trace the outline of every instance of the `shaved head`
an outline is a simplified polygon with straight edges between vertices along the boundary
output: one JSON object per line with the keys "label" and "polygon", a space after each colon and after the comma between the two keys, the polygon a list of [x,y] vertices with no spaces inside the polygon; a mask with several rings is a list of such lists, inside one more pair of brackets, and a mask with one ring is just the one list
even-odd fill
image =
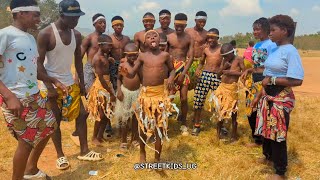
{"label": "shaved head", "polygon": [[135,45],[134,43],[128,43],[125,47],[125,49],[124,47],[125,52],[134,52],[138,51],[138,49]]}

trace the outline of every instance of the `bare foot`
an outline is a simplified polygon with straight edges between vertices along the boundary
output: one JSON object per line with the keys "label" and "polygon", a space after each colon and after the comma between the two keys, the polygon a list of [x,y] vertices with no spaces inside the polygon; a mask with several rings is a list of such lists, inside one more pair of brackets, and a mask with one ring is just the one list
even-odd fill
{"label": "bare foot", "polygon": [[264,157],[260,158],[257,160],[258,163],[266,165],[271,165],[274,163],[272,161],[267,159]]}
{"label": "bare foot", "polygon": [[237,136],[232,136],[230,139],[231,143],[238,141],[238,140]]}
{"label": "bare foot", "polygon": [[95,146],[99,147],[103,147],[102,142],[99,141],[99,140],[95,138],[95,139],[92,140],[92,142]]}
{"label": "bare foot", "polygon": [[285,180],[286,179],[284,175],[281,175],[281,176],[277,174],[273,174],[275,175],[271,175],[266,178],[268,180]]}
{"label": "bare foot", "polygon": [[145,163],[146,161],[146,154],[144,153],[140,153],[140,163]]}
{"label": "bare foot", "polygon": [[72,134],[72,136],[79,136],[78,132],[76,131],[75,130]]}
{"label": "bare foot", "polygon": [[249,148],[254,148],[259,147],[262,145],[255,143],[248,143],[244,145]]}

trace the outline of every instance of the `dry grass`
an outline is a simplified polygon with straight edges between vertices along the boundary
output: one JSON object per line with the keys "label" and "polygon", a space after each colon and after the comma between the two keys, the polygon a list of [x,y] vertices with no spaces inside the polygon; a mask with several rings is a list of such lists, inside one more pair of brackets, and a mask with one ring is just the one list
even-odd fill
{"label": "dry grass", "polygon": [[[76,179],[171,179],[264,179],[273,172],[273,168],[269,166],[259,164],[255,161],[262,155],[260,148],[248,148],[243,145],[250,141],[250,128],[244,115],[240,113],[238,120],[239,124],[239,132],[240,138],[238,142],[231,144],[228,142],[221,142],[216,139],[216,135],[215,122],[209,121],[210,113],[206,112],[204,115],[204,128],[199,137],[184,137],[179,134],[179,125],[176,121],[171,120],[169,126],[170,127],[169,134],[171,141],[164,144],[162,156],[162,161],[169,162],[197,163],[198,167],[196,170],[188,170],[182,171],[166,170],[162,172],[142,170],[136,171],[133,168],[134,164],[139,162],[139,151],[132,149],[124,153],[119,150],[119,138],[113,138],[102,148],[90,147],[104,154],[105,160],[96,163],[78,161],[76,158],[80,150],[74,145],[69,137],[74,128],[74,123],[62,123],[63,135],[63,142],[64,150],[69,159],[72,166],[69,170],[64,171],[60,171],[55,168],[55,163],[56,155],[52,142],[50,141],[40,159],[39,163],[39,167],[50,175],[55,179],[63,180]],[[292,113],[288,137],[289,170],[287,174],[290,179],[318,179],[320,176],[320,134],[318,130],[320,123],[317,118],[320,117],[320,109],[316,107],[320,102],[320,96],[313,94],[306,96],[300,93],[296,93],[297,97],[296,107]],[[4,120],[0,116],[0,132],[1,136],[0,147],[0,179],[7,179],[11,176],[12,168],[12,157],[17,144],[7,131],[5,125]],[[153,162],[154,152],[147,148],[147,161]],[[188,120],[192,119],[192,99],[190,94],[189,102],[190,108],[190,112],[188,115]],[[93,123],[88,121],[89,139],[92,134]],[[89,170],[98,170],[98,176],[89,176]],[[124,157],[115,157],[119,153],[124,154]],[[319,77],[319,70],[316,74],[312,73],[313,76]],[[306,73],[310,70],[306,68]]]}
{"label": "dry grass", "polygon": [[[179,124],[173,120],[170,121],[170,129],[169,134],[172,140],[164,144],[162,159],[163,161],[188,163],[197,163],[198,167],[196,170],[177,171],[169,170],[161,172],[141,170],[137,171],[133,170],[133,165],[139,161],[139,152],[133,149],[123,154],[126,156],[119,158],[115,155],[122,152],[118,150],[119,144],[119,139],[113,139],[107,143],[105,148],[94,148],[98,151],[101,151],[105,156],[105,160],[97,163],[83,162],[76,160],[78,149],[70,140],[69,135],[74,127],[73,123],[63,124],[63,142],[65,151],[71,161],[72,168],[65,171],[60,171],[56,170],[54,165],[55,153],[52,142],[49,143],[40,161],[40,168],[52,175],[54,179],[96,179],[107,174],[106,179],[143,179],[141,178],[156,179],[163,178],[170,179],[263,179],[269,174],[273,172],[272,167],[259,164],[255,161],[261,156],[261,148],[248,148],[243,145],[250,141],[249,136],[249,126],[243,115],[239,115],[239,134],[241,137],[239,141],[233,144],[217,141],[216,134],[215,123],[205,118],[204,128],[199,137],[184,137],[179,134]],[[320,167],[320,135],[318,132],[319,123],[315,118],[320,116],[320,109],[316,105],[320,103],[320,97],[303,97],[298,94],[297,99],[296,108],[293,112],[291,118],[288,142],[289,164],[288,176],[291,180],[299,177],[303,179],[317,179],[320,175],[319,169]],[[6,129],[3,121],[1,121],[0,132],[2,135],[0,145],[0,179],[10,176],[12,163],[12,156],[15,150],[16,142],[9,134]],[[98,170],[99,173],[97,177],[90,177],[87,173],[91,170]],[[148,160],[152,162],[154,153],[148,149],[147,154]],[[92,133],[92,123],[89,123],[90,136]],[[207,118],[210,113],[206,113]]]}

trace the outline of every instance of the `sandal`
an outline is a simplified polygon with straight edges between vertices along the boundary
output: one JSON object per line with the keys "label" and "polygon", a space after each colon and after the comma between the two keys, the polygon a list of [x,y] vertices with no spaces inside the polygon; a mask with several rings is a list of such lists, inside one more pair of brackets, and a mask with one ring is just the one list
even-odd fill
{"label": "sandal", "polygon": [[222,127],[221,129],[221,133],[219,133],[223,136],[227,136],[229,132],[227,129],[228,128]]}
{"label": "sandal", "polygon": [[128,143],[121,143],[120,145],[120,149],[124,151],[127,151],[128,149]]}
{"label": "sandal", "polygon": [[200,127],[194,127],[192,131],[192,135],[194,136],[198,136],[200,132]]}
{"label": "sandal", "polygon": [[24,175],[23,178],[26,179],[44,179],[48,177],[47,174],[46,175],[43,171],[39,170],[37,174],[33,175]]}
{"label": "sandal", "polygon": [[99,161],[103,159],[102,155],[99,153],[92,151],[91,151],[85,155],[76,157],[80,160],[89,161]]}
{"label": "sandal", "polygon": [[183,124],[180,128],[181,131],[183,136],[188,136],[189,135],[188,128],[184,125]]}
{"label": "sandal", "polygon": [[[60,170],[64,170],[70,167],[70,166],[69,162],[66,157],[61,157],[57,159],[56,162],[56,168]],[[61,166],[65,164],[66,164],[66,166]]]}

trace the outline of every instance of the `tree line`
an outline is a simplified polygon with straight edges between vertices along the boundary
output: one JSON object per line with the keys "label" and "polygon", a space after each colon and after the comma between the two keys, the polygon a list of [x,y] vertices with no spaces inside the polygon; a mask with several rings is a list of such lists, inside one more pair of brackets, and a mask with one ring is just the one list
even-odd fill
{"label": "tree line", "polygon": [[[47,26],[51,23],[58,19],[59,16],[58,5],[55,1],[56,0],[38,0],[39,6],[41,10],[41,15],[40,20],[41,18],[41,22],[39,25],[39,30],[40,30]],[[1,18],[0,25],[0,29],[1,29],[8,26],[12,23],[12,17],[9,6],[10,6],[10,1],[6,0],[0,0],[0,20]],[[36,32],[30,32],[34,35],[36,35],[38,33]]]}
{"label": "tree line", "polygon": [[[308,50],[320,50],[320,30],[318,33],[312,34],[303,35],[295,36],[294,40],[294,44],[297,49]],[[244,33],[246,34],[240,33],[234,34],[236,35],[223,36],[220,40],[221,43],[226,43],[232,41],[230,40],[235,40],[237,43],[237,47],[240,48],[245,48],[248,46],[248,42],[251,41],[257,42],[252,33]]]}

